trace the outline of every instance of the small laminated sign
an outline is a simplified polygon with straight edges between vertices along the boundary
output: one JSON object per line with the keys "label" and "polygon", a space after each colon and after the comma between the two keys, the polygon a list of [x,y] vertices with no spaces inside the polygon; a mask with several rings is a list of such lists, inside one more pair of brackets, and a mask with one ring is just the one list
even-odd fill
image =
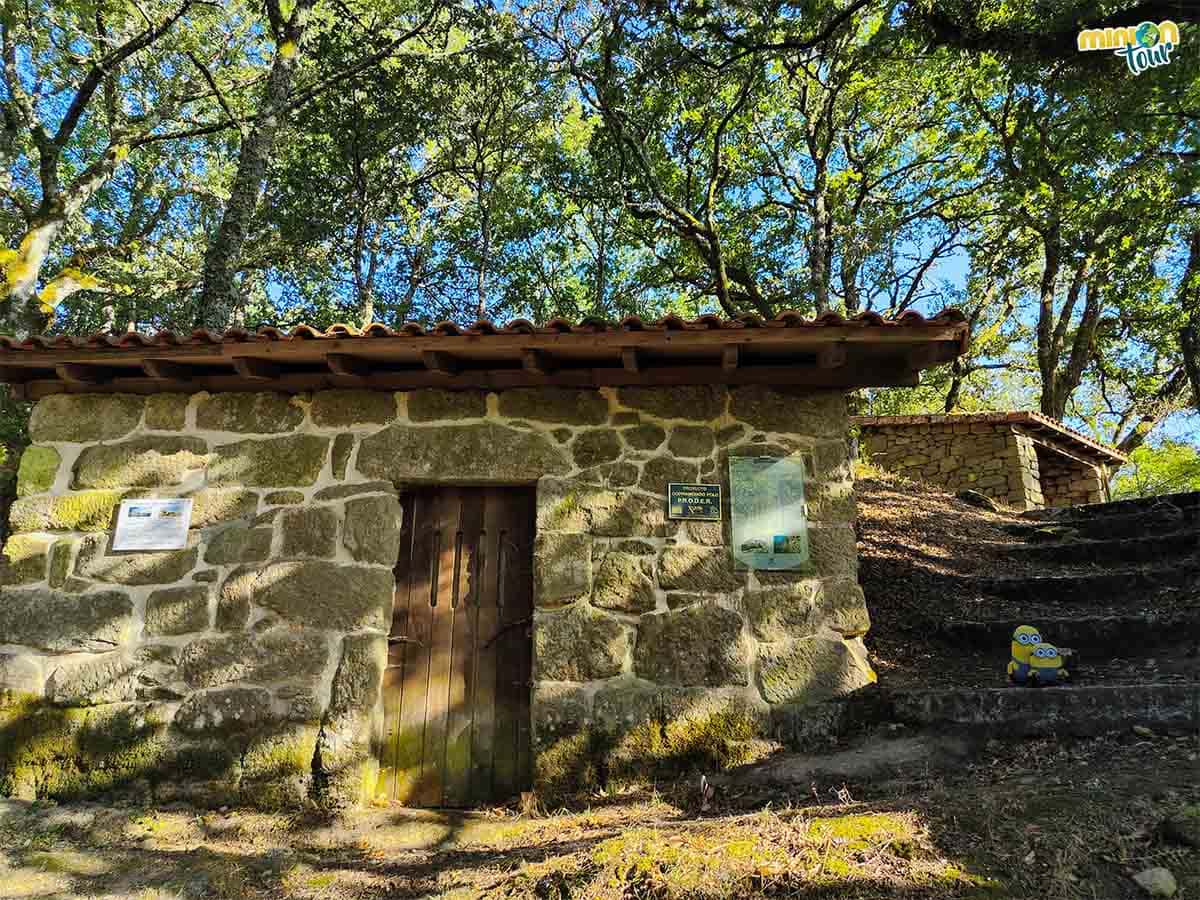
{"label": "small laminated sign", "polygon": [[186,548],[193,501],[189,498],[173,499],[142,499],[121,501],[113,542],[113,551],[146,550],[172,550]]}
{"label": "small laminated sign", "polygon": [[668,518],[675,520],[694,520],[721,521],[721,489],[719,485],[708,484],[668,483]]}

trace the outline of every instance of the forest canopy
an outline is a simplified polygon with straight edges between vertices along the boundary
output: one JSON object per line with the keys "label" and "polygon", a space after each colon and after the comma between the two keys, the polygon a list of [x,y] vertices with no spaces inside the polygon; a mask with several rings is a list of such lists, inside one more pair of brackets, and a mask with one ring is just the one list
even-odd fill
{"label": "forest canopy", "polygon": [[[1080,426],[1128,451],[1195,440],[1200,365],[1200,31],[1181,3],[1083,0],[983,4],[953,0],[750,0],[728,3],[627,0],[474,4],[424,0],[3,0],[0,156],[0,331],[15,335],[242,326],[601,316],[876,312],[962,308],[974,328],[969,352],[913,389],[868,393],[857,401],[872,413],[1032,407]],[[1079,30],[1175,20],[1182,35],[1168,62],[1135,75],[1114,52],[1079,52]]]}

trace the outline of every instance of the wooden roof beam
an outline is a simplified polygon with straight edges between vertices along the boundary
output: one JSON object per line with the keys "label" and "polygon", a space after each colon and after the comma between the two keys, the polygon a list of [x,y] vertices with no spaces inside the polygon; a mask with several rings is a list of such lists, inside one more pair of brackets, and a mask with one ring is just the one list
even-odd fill
{"label": "wooden roof beam", "polygon": [[644,368],[643,361],[639,352],[636,348],[629,347],[622,348],[620,352],[623,369],[627,372],[632,373],[640,373]]}
{"label": "wooden roof beam", "polygon": [[557,367],[550,354],[536,349],[527,349],[522,352],[522,366],[525,371],[539,375],[548,375],[554,372]]}
{"label": "wooden roof beam", "polygon": [[233,357],[231,361],[235,370],[240,376],[257,381],[269,381],[278,379],[282,373],[280,366],[268,360],[256,357],[241,356],[243,357]]}
{"label": "wooden roof beam", "polygon": [[76,363],[59,363],[54,368],[59,378],[63,381],[71,384],[86,385],[94,385],[105,384],[114,378],[118,370],[108,366]]}
{"label": "wooden roof beam", "polygon": [[174,381],[185,381],[194,374],[193,367],[167,359],[155,358],[146,358],[141,361],[141,366],[146,375],[156,379]]}
{"label": "wooden roof beam", "polygon": [[845,345],[840,343],[834,343],[820,349],[817,353],[816,361],[819,368],[826,369],[835,369],[846,365],[847,354]]}
{"label": "wooden roof beam", "polygon": [[371,373],[373,367],[370,361],[362,357],[351,354],[331,353],[326,356],[326,364],[330,371],[336,375],[344,376],[365,377]]}
{"label": "wooden roof beam", "polygon": [[428,350],[421,353],[422,364],[430,371],[442,375],[455,375],[459,372],[460,366],[458,360],[448,352]]}

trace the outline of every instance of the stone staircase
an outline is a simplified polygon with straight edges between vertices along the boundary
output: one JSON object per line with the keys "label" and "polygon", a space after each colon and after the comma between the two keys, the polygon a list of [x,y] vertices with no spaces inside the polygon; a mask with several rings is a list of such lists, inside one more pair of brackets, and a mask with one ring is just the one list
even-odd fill
{"label": "stone staircase", "polygon": [[[998,737],[1060,734],[1087,735],[1138,725],[1173,731],[1200,728],[1200,492],[1154,498],[1027,512],[1002,527],[1018,541],[989,549],[996,557],[1011,563],[1011,573],[958,576],[955,593],[972,598],[969,618],[960,611],[929,623],[931,664],[927,686],[912,681],[894,687],[880,676],[892,720],[926,728],[964,727]],[[1005,686],[1003,674],[1012,629],[1023,622],[1037,626],[1046,639],[1071,651],[1067,663],[1073,678],[1069,685],[1037,689]]]}

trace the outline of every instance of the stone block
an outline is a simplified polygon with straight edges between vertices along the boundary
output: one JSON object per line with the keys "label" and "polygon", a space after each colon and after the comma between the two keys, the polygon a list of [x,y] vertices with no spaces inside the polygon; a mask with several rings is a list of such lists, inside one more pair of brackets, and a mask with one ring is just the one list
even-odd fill
{"label": "stone block", "polygon": [[396,488],[392,483],[387,481],[370,481],[356,483],[330,486],[317,491],[314,496],[314,500],[318,501],[335,500],[357,495],[375,493],[385,493],[391,496],[395,496]]}
{"label": "stone block", "polygon": [[620,433],[626,444],[634,450],[647,451],[654,450],[661,446],[666,437],[666,429],[652,423],[644,423],[635,427],[622,430]]}
{"label": "stone block", "polygon": [[745,585],[745,577],[734,570],[732,556],[726,548],[691,545],[681,545],[665,548],[659,560],[659,581],[662,588],[669,590],[724,592],[735,590]]}
{"label": "stone block", "polygon": [[543,533],[536,536],[534,551],[534,601],[537,606],[547,608],[561,606],[587,594],[592,588],[593,573],[592,554],[592,538],[585,534],[571,533]]}
{"label": "stone block", "polygon": [[619,552],[609,552],[600,559],[595,575],[591,598],[592,604],[601,608],[633,614],[638,614],[654,610],[656,603],[654,584],[649,574],[650,561],[645,557]]}
{"label": "stone block", "polygon": [[127,702],[135,699],[141,667],[126,650],[101,654],[72,654],[48,660],[45,667],[47,675],[44,694],[50,702],[64,706],[89,706],[107,703]]}
{"label": "stone block", "polygon": [[67,530],[72,531],[108,531],[115,521],[115,513],[124,493],[117,491],[107,491],[95,490],[56,496],[41,495],[16,499],[10,509],[10,528],[14,532]]}
{"label": "stone block", "polygon": [[386,424],[394,420],[398,415],[395,395],[389,391],[347,390],[328,390],[314,393],[309,413],[314,424],[320,427],[343,427],[359,425]]}
{"label": "stone block", "polygon": [[345,508],[343,543],[352,558],[359,561],[394,566],[399,556],[400,532],[402,524],[402,510],[398,499],[390,495],[378,495],[347,501]]}
{"label": "stone block", "polygon": [[[344,639],[341,656],[331,687],[329,707],[323,719],[320,733],[319,758],[324,778],[324,804],[334,807],[357,805],[367,801],[373,791],[378,762],[372,750],[372,715],[378,699],[387,657],[386,639],[382,636],[352,635]],[[456,751],[452,740],[446,748],[449,755]]]}
{"label": "stone block", "polygon": [[504,391],[499,394],[499,413],[502,417],[525,419],[569,425],[598,425],[607,423],[609,415],[609,401],[600,391],[588,389],[554,388],[518,388]]}
{"label": "stone block", "polygon": [[18,469],[16,495],[22,497],[42,493],[49,490],[53,486],[62,458],[56,449],[50,447],[28,446],[22,454]]}
{"label": "stone block", "polygon": [[41,698],[44,690],[44,678],[41,660],[32,654],[8,652],[0,652],[0,709],[14,702],[18,703],[29,698]]}
{"label": "stone block", "polygon": [[173,725],[185,734],[209,736],[227,733],[251,731],[271,721],[271,696],[267,690],[260,688],[235,687],[194,693],[186,698],[174,716]]}
{"label": "stone block", "polygon": [[563,450],[546,437],[536,432],[518,430],[491,423],[434,427],[391,426],[363,439],[358,452],[357,469],[366,476],[398,482],[444,482],[448,480],[487,483],[533,482],[542,476],[565,473],[571,467]]}
{"label": "stone block", "polygon": [[705,426],[676,426],[672,431],[668,448],[675,456],[692,458],[709,456],[715,448],[715,438],[712,428]]}
{"label": "stone block", "polygon": [[765,431],[823,437],[844,437],[847,427],[845,400],[843,391],[816,391],[795,395],[779,393],[765,386],[747,385],[731,389],[731,413],[733,417],[755,428]]}
{"label": "stone block", "polygon": [[764,641],[779,641],[803,636],[814,631],[814,608],[820,585],[814,580],[805,580],[782,585],[773,585],[745,591],[742,598],[742,606],[754,637]]}
{"label": "stone block", "polygon": [[816,605],[816,613],[820,623],[847,638],[860,637],[866,634],[870,628],[871,622],[863,591],[855,579],[849,578],[823,579],[818,590]]}
{"label": "stone block", "polygon": [[407,397],[408,418],[415,422],[423,422],[483,418],[487,410],[487,394],[482,391],[453,391],[437,389],[427,389],[408,392]]}
{"label": "stone block", "polygon": [[343,479],[346,475],[350,457],[353,450],[356,438],[353,434],[344,433],[337,435],[334,439],[331,456],[331,470],[335,479]]}
{"label": "stone block", "polygon": [[304,411],[297,398],[282,393],[268,392],[232,392],[211,395],[201,399],[197,408],[196,428],[206,430],[266,434],[292,431],[303,421]]}
{"label": "stone block", "polygon": [[757,683],[763,698],[770,703],[814,703],[852,692],[875,682],[876,678],[860,640],[847,640],[819,635],[794,640],[760,645],[757,673]]}
{"label": "stone block", "polygon": [[582,732],[590,726],[590,707],[587,691],[573,684],[543,681],[536,683],[533,689],[531,711],[534,744],[538,747],[551,746],[555,740]]}
{"label": "stone block", "polygon": [[611,677],[621,672],[631,644],[630,631],[616,619],[582,604],[577,604],[566,610],[537,614],[534,624],[534,650],[535,680],[583,682]]}
{"label": "stone block", "polygon": [[311,683],[320,675],[328,662],[329,644],[324,632],[301,628],[293,629],[284,627],[270,630],[260,635],[245,633],[196,639],[184,647],[180,655],[179,676],[191,689],[205,688],[240,682],[264,685],[292,679]]}
{"label": "stone block", "polygon": [[672,482],[681,483],[695,483],[699,476],[698,464],[693,461],[687,461],[668,456],[657,456],[645,462],[639,484],[646,491],[665,496],[668,491],[668,484]]}
{"label": "stone block", "polygon": [[145,403],[145,427],[150,430],[173,431],[184,430],[186,423],[186,413],[190,396],[182,393],[163,393],[147,396]]}
{"label": "stone block", "polygon": [[743,634],[743,620],[737,612],[713,605],[697,605],[677,611],[643,616],[640,621],[634,659],[635,671],[639,677],[664,685],[695,686],[715,686],[747,683],[748,644]]}
{"label": "stone block", "polygon": [[306,496],[303,492],[295,490],[282,490],[268,493],[264,496],[263,501],[265,505],[296,505],[304,502]]}
{"label": "stone block", "polygon": [[129,585],[169,584],[180,580],[195,567],[198,557],[198,536],[193,533],[186,549],[171,551],[156,551],[140,553],[111,553],[107,550],[109,539],[107,535],[92,535],[82,541],[76,558],[75,573],[78,577],[109,583]]}
{"label": "stone block", "polygon": [[279,515],[280,530],[282,537],[281,551],[283,556],[332,557],[335,552],[338,518],[337,512],[329,506],[312,506],[285,510]]}
{"label": "stone block", "polygon": [[245,622],[241,611],[248,611],[250,602],[276,613],[294,624],[345,631],[373,630],[386,631],[390,618],[394,580],[392,573],[385,569],[331,564],[325,561],[288,561],[235,571],[223,584],[218,611],[218,628],[222,627],[221,606],[225,609],[225,623]]}
{"label": "stone block", "polygon": [[0,643],[22,645],[54,653],[63,653],[81,650],[109,650],[130,641],[133,624],[133,603],[125,593],[114,591],[101,591],[82,594],[66,594],[44,589],[17,591],[3,590],[0,600]]}
{"label": "stone block", "polygon": [[856,540],[853,526],[846,524],[811,524],[808,529],[808,539],[811,565],[819,575],[856,574],[858,570]]}
{"label": "stone block", "polygon": [[263,440],[247,440],[215,447],[208,471],[209,484],[242,484],[250,486],[275,487],[304,486],[314,483],[324,466],[330,439],[311,435],[295,435]]}
{"label": "stone block", "polygon": [[571,446],[572,455],[577,467],[586,468],[615,460],[621,455],[622,447],[616,432],[610,429],[599,429],[583,432],[577,436]]}
{"label": "stone block", "polygon": [[259,495],[252,491],[241,489],[212,489],[206,488],[192,494],[193,504],[191,528],[203,528],[224,521],[252,516],[257,510]]}
{"label": "stone block", "polygon": [[689,419],[695,421],[709,421],[719,417],[725,412],[726,394],[723,388],[711,386],[677,386],[673,387],[628,387],[618,389],[618,400],[620,404],[661,419]]}
{"label": "stone block", "polygon": [[149,595],[146,603],[144,629],[144,637],[173,636],[206,630],[208,626],[208,588],[201,584],[155,591]]}
{"label": "stone block", "polygon": [[188,471],[204,468],[207,463],[207,447],[204,441],[190,437],[156,437],[137,438],[120,443],[89,446],[81,452],[74,466],[73,484],[75,488],[157,487],[180,483]]}
{"label": "stone block", "polygon": [[39,582],[46,578],[48,556],[52,540],[23,534],[13,534],[4,544],[3,554],[0,558],[0,587]]}
{"label": "stone block", "polygon": [[58,394],[43,398],[33,408],[29,422],[29,434],[34,443],[57,441],[86,443],[120,438],[136,428],[140,421],[145,398],[123,394]]}

